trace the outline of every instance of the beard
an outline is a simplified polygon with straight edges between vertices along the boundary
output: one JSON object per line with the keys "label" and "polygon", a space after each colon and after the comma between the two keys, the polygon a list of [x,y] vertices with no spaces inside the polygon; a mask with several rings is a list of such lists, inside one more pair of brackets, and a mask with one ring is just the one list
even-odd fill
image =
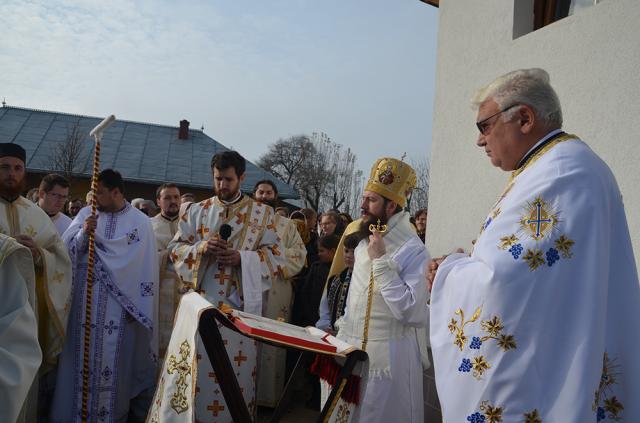
{"label": "beard", "polygon": [[221,200],[226,201],[230,201],[234,199],[235,199],[239,192],[239,185],[233,190],[227,190],[223,191],[216,189],[215,188],[215,193],[217,197]]}
{"label": "beard", "polygon": [[369,213],[363,212],[362,219],[357,232],[359,241],[369,237],[372,233],[369,227],[371,224],[376,225],[378,224],[378,220],[380,220],[380,225],[386,225],[388,220],[385,216],[377,216]]}
{"label": "beard", "polygon": [[166,217],[173,218],[179,215],[179,205],[175,204],[171,204],[167,210],[162,212]]}
{"label": "beard", "polygon": [[26,179],[24,176],[20,181],[7,184],[4,181],[0,182],[0,195],[8,199],[13,199],[19,196],[26,188]]}

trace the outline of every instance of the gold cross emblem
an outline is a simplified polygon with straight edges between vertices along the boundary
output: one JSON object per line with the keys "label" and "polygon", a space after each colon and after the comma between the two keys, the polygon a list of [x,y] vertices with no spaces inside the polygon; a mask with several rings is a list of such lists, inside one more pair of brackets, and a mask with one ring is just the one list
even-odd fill
{"label": "gold cross emblem", "polygon": [[191,365],[187,361],[189,358],[191,348],[189,344],[185,339],[180,347],[180,355],[182,359],[179,362],[173,354],[169,357],[167,368],[168,374],[178,373],[178,379],[176,383],[177,388],[170,402],[173,409],[179,414],[187,410],[188,406],[187,398],[185,393],[188,386],[185,378],[192,373]]}

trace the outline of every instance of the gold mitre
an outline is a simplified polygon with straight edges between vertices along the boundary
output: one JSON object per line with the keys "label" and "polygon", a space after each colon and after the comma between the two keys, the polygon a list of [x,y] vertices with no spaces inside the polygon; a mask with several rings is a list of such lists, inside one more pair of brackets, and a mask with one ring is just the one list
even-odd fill
{"label": "gold mitre", "polygon": [[415,171],[406,163],[400,160],[392,158],[381,158],[376,161],[372,168],[365,190],[372,191],[396,203],[401,207],[405,207],[407,198],[416,185],[417,179]]}

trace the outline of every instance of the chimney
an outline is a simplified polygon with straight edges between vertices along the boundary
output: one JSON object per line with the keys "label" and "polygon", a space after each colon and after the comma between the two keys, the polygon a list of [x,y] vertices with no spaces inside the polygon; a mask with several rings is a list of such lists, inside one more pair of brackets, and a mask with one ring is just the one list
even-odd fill
{"label": "chimney", "polygon": [[187,140],[189,137],[189,123],[190,122],[185,119],[180,121],[179,131],[178,135],[178,139],[183,140]]}

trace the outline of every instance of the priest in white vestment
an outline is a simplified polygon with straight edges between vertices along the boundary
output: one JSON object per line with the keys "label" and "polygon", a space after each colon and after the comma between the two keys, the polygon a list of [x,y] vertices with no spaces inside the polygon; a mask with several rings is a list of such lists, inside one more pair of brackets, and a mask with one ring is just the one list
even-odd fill
{"label": "priest in white vestment", "polygon": [[[216,196],[192,205],[180,219],[178,233],[168,246],[177,273],[187,285],[203,291],[206,299],[216,307],[225,304],[253,314],[261,315],[263,293],[270,288],[273,279],[282,277],[286,261],[281,242],[276,231],[273,209],[257,202],[242,194],[239,187],[245,176],[245,160],[236,151],[229,151],[213,156],[212,169]],[[231,422],[230,414],[201,340],[198,334],[197,356],[197,385],[195,389],[195,420],[205,422]],[[243,394],[251,413],[255,413],[256,395],[256,377],[257,354],[255,341],[221,327],[221,333]],[[180,351],[171,349],[172,342],[167,352],[167,360],[180,356]],[[178,407],[171,421],[182,421]],[[172,340],[183,335],[174,330]],[[194,406],[192,398],[188,398],[187,408]],[[220,229],[224,224],[230,232],[226,234]],[[193,354],[194,346],[188,346],[189,351]],[[164,405],[171,399],[164,398]],[[162,392],[157,392],[156,397],[161,396]]]}
{"label": "priest in white vestment", "polygon": [[[348,293],[345,313],[335,324],[338,329],[337,338],[365,350],[369,356],[369,368],[366,386],[357,407],[345,403],[339,404],[334,413],[334,421],[389,422],[424,422],[423,367],[428,365],[425,328],[428,322],[427,291],[423,284],[428,253],[409,220],[410,214],[402,210],[411,191],[415,187],[416,177],[414,170],[407,163],[391,158],[383,158],[375,162],[365,189],[361,206],[362,218],[350,224],[344,235],[358,231],[361,239],[355,250],[355,263]],[[377,224],[386,225],[386,232],[370,231],[368,226]],[[343,250],[340,246],[335,263],[345,263],[340,256]],[[327,384],[323,383],[323,403],[328,395]],[[333,273],[343,271],[344,266],[337,270],[333,268]]]}
{"label": "priest in white vestment", "polygon": [[157,372],[157,332],[158,265],[155,239],[149,218],[124,200],[124,187],[120,173],[107,168],[99,174],[96,196],[99,211],[97,217],[92,217],[90,207],[83,207],[63,236],[74,265],[74,286],[68,337],[61,357],[56,388],[50,421],[63,423],[81,421],[83,349],[84,338],[88,248],[88,233],[91,227],[95,228],[95,253],[94,278],[92,294],[91,343],[89,362],[90,372],[88,403],[88,421],[113,422],[139,421],[145,418],[152,396]]}
{"label": "priest in white vestment", "polygon": [[38,206],[50,217],[61,237],[73,220],[63,213],[64,206],[69,196],[69,191],[70,185],[68,180],[62,176],[57,174],[48,174],[41,180],[38,192]]}
{"label": "priest in white vestment", "polygon": [[[35,277],[33,261],[30,251],[10,237],[0,234],[0,290],[2,294],[0,302],[0,421],[7,422],[24,421],[18,417],[42,361],[42,355],[38,341],[38,329],[34,308],[36,303],[35,294]],[[26,407],[31,406],[27,402]]]}
{"label": "priest in white vestment", "polygon": [[[264,316],[279,321],[290,322],[291,316],[291,308],[293,288],[291,279],[300,272],[306,262],[306,248],[295,224],[289,219],[278,214],[274,214],[276,231],[281,240],[284,251],[285,263],[283,270],[283,277],[274,278],[271,287],[266,294],[266,304],[263,304]],[[260,406],[275,407],[280,399],[285,383],[286,349],[264,344],[261,348],[258,376],[257,403]],[[254,199],[275,208],[277,204],[278,196],[277,188],[271,180],[262,180],[257,182],[254,188]]]}
{"label": "priest in white vestment", "polygon": [[473,102],[478,109],[479,146],[485,150],[493,165],[512,172],[508,183],[482,225],[471,254],[455,253],[430,264],[431,300],[431,338],[436,382],[444,421],[477,422],[583,422],[638,421],[640,414],[640,321],[636,318],[640,305],[640,288],[621,194],[611,170],[581,139],[561,131],[562,115],[559,99],[549,83],[549,74],[540,68],[508,72],[478,92]]}
{"label": "priest in white vestment", "polygon": [[158,338],[159,345],[158,349],[160,360],[164,357],[171,335],[175,314],[180,298],[181,281],[174,269],[173,264],[169,258],[168,245],[177,232],[180,207],[180,192],[178,187],[171,183],[165,183],[157,189],[156,201],[161,212],[150,219],[156,239],[158,257],[160,266],[159,270],[160,278],[158,309],[158,327],[159,331]]}
{"label": "priest in white vestment", "polygon": [[29,396],[30,406],[28,410],[31,416],[38,412],[41,416],[46,414],[55,381],[55,367],[64,342],[70,300],[72,272],[70,259],[63,242],[51,220],[39,206],[19,195],[24,190],[26,179],[26,152],[22,147],[14,143],[0,143],[0,233],[10,236],[29,249],[32,255],[36,280],[36,314],[38,321],[38,336],[43,356],[42,363],[37,380]]}

